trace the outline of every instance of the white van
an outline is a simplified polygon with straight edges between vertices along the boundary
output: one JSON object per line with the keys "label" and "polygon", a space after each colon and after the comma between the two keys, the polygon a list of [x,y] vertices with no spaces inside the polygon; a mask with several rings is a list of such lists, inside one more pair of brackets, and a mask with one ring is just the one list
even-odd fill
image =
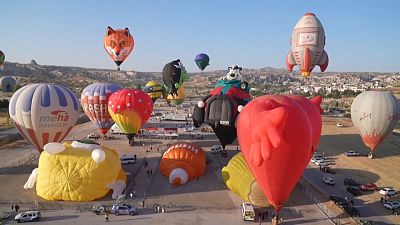
{"label": "white van", "polygon": [[223,150],[221,145],[215,145],[213,146],[212,146],[210,150],[211,150],[211,153],[215,154],[222,151]]}
{"label": "white van", "polygon": [[255,219],[255,212],[253,207],[251,203],[247,202],[243,202],[241,205],[241,209],[242,215],[244,221],[254,221]]}

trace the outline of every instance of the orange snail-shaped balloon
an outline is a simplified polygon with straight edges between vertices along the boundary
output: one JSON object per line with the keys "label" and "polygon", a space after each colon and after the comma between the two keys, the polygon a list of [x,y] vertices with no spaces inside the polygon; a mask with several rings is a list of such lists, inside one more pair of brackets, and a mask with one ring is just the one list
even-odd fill
{"label": "orange snail-shaped balloon", "polygon": [[195,179],[205,174],[206,160],[205,153],[201,147],[192,143],[186,142],[180,142],[171,146],[164,154],[160,163],[160,170],[163,175],[169,177],[169,181],[174,187],[187,182],[187,181]]}

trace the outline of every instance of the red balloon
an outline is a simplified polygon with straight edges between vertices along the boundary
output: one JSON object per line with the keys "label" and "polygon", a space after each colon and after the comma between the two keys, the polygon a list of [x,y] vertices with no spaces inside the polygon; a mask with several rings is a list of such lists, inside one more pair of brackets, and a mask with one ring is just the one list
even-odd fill
{"label": "red balloon", "polygon": [[246,105],[239,115],[237,126],[238,141],[244,156],[252,172],[267,198],[277,211],[279,211],[303,173],[311,157],[319,142],[322,126],[319,103],[321,99],[318,97],[311,100],[298,96],[267,95],[256,98]]}

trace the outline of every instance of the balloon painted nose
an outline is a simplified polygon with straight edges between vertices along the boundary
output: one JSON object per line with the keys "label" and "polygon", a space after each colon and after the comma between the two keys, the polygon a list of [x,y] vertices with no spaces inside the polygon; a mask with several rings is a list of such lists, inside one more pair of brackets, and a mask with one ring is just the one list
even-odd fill
{"label": "balloon painted nose", "polygon": [[230,74],[231,77],[235,77],[235,74]]}
{"label": "balloon painted nose", "polygon": [[120,53],[121,52],[115,52],[115,54],[117,57]]}

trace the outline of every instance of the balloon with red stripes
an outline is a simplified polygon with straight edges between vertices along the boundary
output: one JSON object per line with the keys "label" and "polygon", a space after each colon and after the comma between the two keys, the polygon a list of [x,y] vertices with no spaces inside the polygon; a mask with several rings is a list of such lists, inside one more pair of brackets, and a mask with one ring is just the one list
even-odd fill
{"label": "balloon with red stripes", "polygon": [[40,152],[43,150],[43,146],[50,142],[61,142],[68,134],[77,121],[79,114],[79,101],[72,91],[65,87],[53,84],[31,84],[23,87],[13,94],[10,101],[9,108],[9,114],[13,121],[15,126],[24,138],[29,142]]}

